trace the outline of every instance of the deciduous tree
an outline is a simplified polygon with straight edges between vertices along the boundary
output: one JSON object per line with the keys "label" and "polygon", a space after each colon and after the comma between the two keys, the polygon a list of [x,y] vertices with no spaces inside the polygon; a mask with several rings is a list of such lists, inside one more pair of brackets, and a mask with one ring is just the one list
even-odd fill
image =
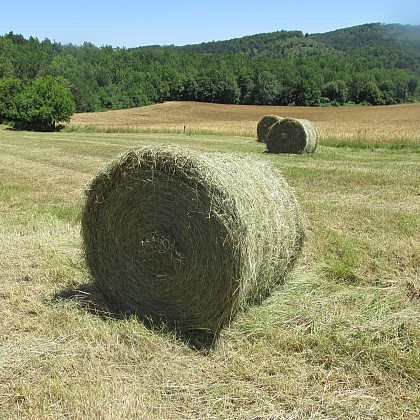
{"label": "deciduous tree", "polygon": [[17,96],[15,102],[16,109],[15,114],[15,120],[22,125],[34,128],[54,130],[58,122],[68,122],[76,109],[75,103],[68,87],[66,79],[59,77],[45,76],[47,77],[38,77]]}

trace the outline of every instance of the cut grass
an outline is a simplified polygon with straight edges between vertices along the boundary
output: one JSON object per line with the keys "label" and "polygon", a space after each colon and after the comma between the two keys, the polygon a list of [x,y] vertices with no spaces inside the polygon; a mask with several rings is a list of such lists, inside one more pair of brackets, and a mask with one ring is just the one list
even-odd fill
{"label": "cut grass", "polygon": [[[418,194],[419,155],[412,150],[320,147],[316,154],[303,156],[272,156],[263,153],[265,147],[250,137],[143,133],[26,133],[1,130],[0,135],[0,277],[0,418],[143,418],[385,418],[411,419],[420,417],[420,299],[418,278],[420,230]],[[113,313],[90,283],[81,252],[79,216],[83,202],[81,191],[100,166],[128,147],[169,142],[205,151],[236,151],[265,159],[278,166],[295,190],[306,215],[308,234],[303,255],[287,282],[262,304],[240,314],[229,328],[224,329],[216,346],[205,353],[192,348],[171,330],[152,330],[135,318]]]}
{"label": "cut grass", "polygon": [[322,142],[324,146],[336,147],[341,148],[364,149],[381,149],[381,148],[398,150],[405,149],[409,149],[418,150],[420,147],[420,143],[412,142],[402,138],[397,140],[387,141],[377,141],[364,138],[352,140],[338,140],[329,138],[325,138]]}

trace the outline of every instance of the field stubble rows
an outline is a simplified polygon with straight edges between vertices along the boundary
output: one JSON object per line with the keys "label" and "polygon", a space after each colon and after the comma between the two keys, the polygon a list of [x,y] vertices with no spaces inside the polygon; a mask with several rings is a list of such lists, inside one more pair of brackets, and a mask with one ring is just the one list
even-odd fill
{"label": "field stubble rows", "polygon": [[[264,154],[264,146],[249,137],[212,135],[145,133],[31,133],[0,130],[0,277],[0,418],[166,418],[386,418],[412,419],[420,417],[420,290],[418,274],[420,233],[418,184],[419,156],[414,150],[339,148],[321,146],[316,154],[303,156]],[[304,211],[308,234],[303,254],[291,276],[265,303],[239,315],[229,328],[225,329],[215,347],[206,353],[191,348],[168,331],[152,331],[135,319],[113,314],[91,287],[81,253],[80,218],[83,201],[83,188],[99,167],[129,147],[162,142],[176,143],[199,150],[246,153],[274,163],[294,188]]]}

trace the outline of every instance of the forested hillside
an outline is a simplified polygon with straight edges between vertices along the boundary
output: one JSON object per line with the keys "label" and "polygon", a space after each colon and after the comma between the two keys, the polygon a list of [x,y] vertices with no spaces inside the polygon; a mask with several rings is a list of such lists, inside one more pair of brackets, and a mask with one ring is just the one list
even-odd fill
{"label": "forested hillside", "polygon": [[378,23],[373,24],[369,24],[336,30],[322,34],[313,34],[311,37],[335,48],[346,50],[357,47],[363,47],[381,45],[401,44],[406,47],[409,43],[418,48],[420,47],[420,26],[392,24],[386,25]]}
{"label": "forested hillside", "polygon": [[80,46],[24,37],[11,32],[0,37],[0,119],[19,114],[19,109],[14,109],[14,100],[35,78],[51,76],[65,79],[79,111],[129,108],[171,100],[188,100],[235,104],[304,105],[312,106],[339,105],[348,103],[395,104],[419,100],[420,64],[420,26],[368,24],[321,34],[305,35],[299,31],[282,31],[245,37],[231,40],[179,47],[171,46],[153,46],[128,49],[105,46],[98,47],[87,42]]}
{"label": "forested hillside", "polygon": [[415,26],[409,25],[371,23],[337,30],[321,34],[304,34],[300,31],[280,31],[249,36],[228,40],[189,45],[176,48],[197,53],[227,54],[238,53],[253,55],[264,53],[272,57],[281,57],[288,50],[307,45],[312,45],[314,50],[309,53],[311,55],[323,52],[330,52],[335,49],[343,51],[347,51],[353,48],[360,48],[395,44],[405,49],[411,45],[420,49],[420,25]]}

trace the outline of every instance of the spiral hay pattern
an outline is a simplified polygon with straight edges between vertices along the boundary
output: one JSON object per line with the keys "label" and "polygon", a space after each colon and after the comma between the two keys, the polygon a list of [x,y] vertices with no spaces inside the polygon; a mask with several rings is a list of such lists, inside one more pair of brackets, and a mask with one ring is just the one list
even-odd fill
{"label": "spiral hay pattern", "polygon": [[275,168],[262,161],[239,155],[200,153],[174,146],[161,145],[128,151],[112,162],[92,180],[86,192],[86,199],[82,221],[82,233],[87,264],[95,283],[121,310],[135,313],[140,316],[166,322],[184,331],[198,329],[216,332],[233,317],[236,312],[266,297],[275,285],[284,279],[300,252],[304,236],[300,211],[291,189]]}
{"label": "spiral hay pattern", "polygon": [[272,126],[277,122],[284,119],[280,117],[275,115],[265,115],[258,121],[257,128],[257,138],[258,142],[266,143],[265,142],[266,138],[269,131]]}
{"label": "spiral hay pattern", "polygon": [[315,152],[319,142],[317,130],[313,123],[304,119],[285,118],[272,125],[266,137],[266,143],[268,151],[272,153],[311,153]]}

